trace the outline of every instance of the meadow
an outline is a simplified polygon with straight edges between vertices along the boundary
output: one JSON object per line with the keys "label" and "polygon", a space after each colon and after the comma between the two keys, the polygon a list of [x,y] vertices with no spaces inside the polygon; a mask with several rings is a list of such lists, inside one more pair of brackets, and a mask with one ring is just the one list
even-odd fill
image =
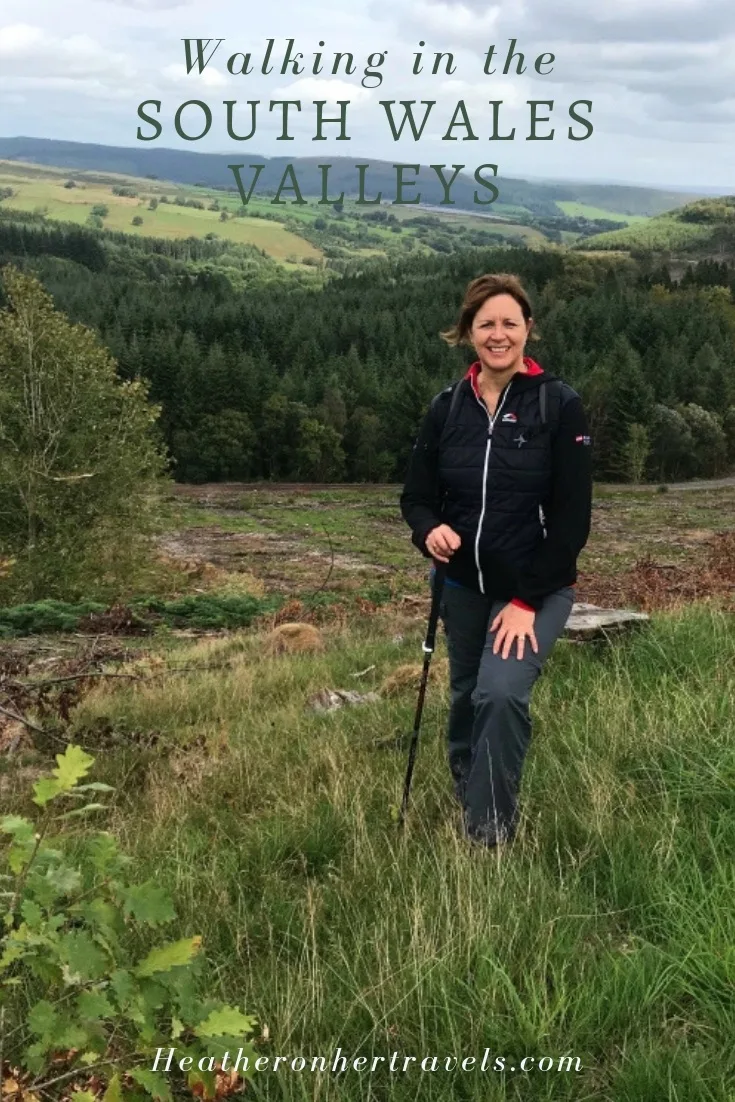
{"label": "meadow", "polygon": [[612,221],[625,222],[632,224],[648,222],[648,217],[643,215],[627,214],[607,210],[603,208],[577,202],[558,200],[557,204],[565,214],[575,217],[583,217],[591,220],[600,219],[607,219]]}
{"label": "meadow", "polygon": [[[321,250],[289,230],[283,223],[249,218],[231,218],[221,223],[219,211],[202,210],[161,202],[154,211],[147,208],[149,199],[165,193],[171,200],[178,194],[201,198],[196,189],[186,189],[172,183],[166,192],[160,187],[152,187],[150,181],[131,181],[142,189],[138,197],[126,197],[113,194],[114,181],[109,184],[80,181],[75,188],[68,189],[63,186],[68,176],[47,177],[25,177],[6,172],[4,165],[0,177],[0,185],[12,186],[16,193],[4,204],[10,209],[29,211],[45,210],[48,219],[84,225],[95,205],[102,204],[109,209],[103,220],[106,229],[137,235],[170,238],[203,237],[208,233],[215,233],[217,237],[237,243],[254,245],[278,260],[312,258],[321,258]],[[141,225],[132,225],[132,219],[138,215],[142,220]]]}
{"label": "meadow", "polygon": [[[720,570],[721,590],[684,603],[672,591],[642,602],[652,621],[634,634],[589,645],[560,639],[534,692],[534,739],[524,778],[522,824],[513,847],[478,852],[463,842],[444,757],[443,734],[447,707],[446,640],[440,631],[428,689],[411,805],[404,830],[396,824],[428,611],[426,568],[397,513],[397,486],[224,485],[176,487],[161,513],[169,584],[186,593],[233,586],[289,599],[279,613],[268,613],[247,629],[232,632],[160,631],[146,638],[40,637],[6,642],[6,660],[43,662],[48,677],[55,659],[111,645],[106,670],[135,672],[136,678],[96,678],[70,710],[62,736],[97,756],[92,778],[115,786],[103,822],[134,858],[137,875],[170,889],[177,912],[169,937],[203,936],[209,992],[256,1015],[255,1047],[261,1055],[367,1057],[368,1070],[329,1074],[277,1069],[256,1074],[245,1096],[276,1100],[603,1100],[607,1102],[731,1102],[735,1068],[732,1052],[735,909],[733,782],[735,775],[735,633],[731,615],[735,559]],[[592,539],[580,558],[579,600],[643,572],[643,560],[698,574],[711,547],[734,532],[735,486],[667,492],[596,487]],[[28,786],[45,753],[30,746],[1,762],[0,785],[7,806],[28,811]],[[321,631],[325,649],[312,653],[269,654],[266,636],[283,619],[307,620]],[[309,708],[310,697],[325,687],[377,692],[380,699],[324,715]],[[440,1060],[437,1071],[391,1071],[393,1054]],[[478,1065],[446,1070],[445,1058],[476,1058]],[[479,1070],[484,1051],[492,1053],[489,1070]]]}

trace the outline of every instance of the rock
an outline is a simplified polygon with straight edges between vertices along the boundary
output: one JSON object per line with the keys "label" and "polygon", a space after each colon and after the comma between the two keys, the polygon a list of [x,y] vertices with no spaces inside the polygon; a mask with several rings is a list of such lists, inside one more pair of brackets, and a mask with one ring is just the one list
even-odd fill
{"label": "rock", "polygon": [[579,641],[619,634],[649,620],[648,614],[631,610],[610,609],[582,602],[575,602],[565,628],[564,637]]}
{"label": "rock", "polygon": [[335,690],[326,688],[321,690],[308,699],[308,707],[315,711],[324,712],[334,711],[346,705],[358,705],[364,703],[371,703],[380,701],[379,693],[371,692],[362,694],[349,690]]}

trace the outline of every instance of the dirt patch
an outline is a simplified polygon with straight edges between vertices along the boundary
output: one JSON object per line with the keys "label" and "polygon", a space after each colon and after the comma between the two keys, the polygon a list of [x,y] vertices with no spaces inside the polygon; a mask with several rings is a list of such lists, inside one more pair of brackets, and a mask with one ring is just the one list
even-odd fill
{"label": "dirt patch", "polygon": [[98,684],[101,678],[120,676],[109,669],[111,664],[116,665],[128,658],[127,652],[117,647],[112,639],[101,641],[97,639],[92,642],[76,643],[76,654],[69,654],[62,645],[54,655],[29,646],[6,655],[0,664],[0,752],[10,755],[18,750],[32,747],[45,752],[58,749],[63,743],[63,732],[69,722],[71,712],[85,694]]}
{"label": "dirt patch", "polygon": [[168,534],[159,541],[159,546],[166,555],[189,562],[209,563],[228,571],[252,573],[262,580],[267,590],[281,592],[285,589],[302,593],[313,590],[315,581],[322,582],[330,569],[351,575],[362,574],[391,573],[391,567],[378,565],[358,556],[322,549],[309,548],[298,540],[269,531],[247,532],[230,532],[213,525],[184,529]]}
{"label": "dirt patch", "polygon": [[177,484],[172,488],[173,496],[183,500],[199,500],[214,504],[231,497],[254,493],[262,493],[269,497],[274,493],[297,494],[307,496],[314,493],[333,492],[349,492],[354,493],[383,491],[388,494],[395,493],[396,499],[403,486],[382,483],[378,484],[366,483],[296,483],[260,481],[262,482],[233,483]]}
{"label": "dirt patch", "polygon": [[735,531],[707,533],[707,540],[697,531],[697,537],[691,542],[702,546],[696,561],[682,565],[658,562],[650,557],[640,558],[629,568],[616,575],[588,574],[580,572],[576,590],[576,600],[606,607],[631,608],[648,611],[672,608],[697,600],[715,599],[728,611],[735,611]]}

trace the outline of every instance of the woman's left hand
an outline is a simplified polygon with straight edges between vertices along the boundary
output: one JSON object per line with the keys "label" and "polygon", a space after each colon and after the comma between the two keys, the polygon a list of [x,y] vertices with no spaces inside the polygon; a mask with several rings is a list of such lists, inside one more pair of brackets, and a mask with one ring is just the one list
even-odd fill
{"label": "woman's left hand", "polygon": [[490,626],[489,631],[498,631],[493,646],[493,653],[497,654],[503,647],[502,659],[507,659],[514,642],[517,638],[517,656],[519,660],[523,659],[526,637],[528,637],[534,652],[538,654],[538,645],[534,631],[535,613],[509,603],[497,615]]}

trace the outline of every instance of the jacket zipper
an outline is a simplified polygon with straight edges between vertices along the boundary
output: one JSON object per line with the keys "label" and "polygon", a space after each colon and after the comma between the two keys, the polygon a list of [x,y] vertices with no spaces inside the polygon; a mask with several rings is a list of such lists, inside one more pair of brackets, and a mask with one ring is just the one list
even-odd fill
{"label": "jacket zipper", "polygon": [[475,557],[481,594],[485,594],[484,584],[479,557],[479,547],[482,527],[486,508],[487,490],[487,472],[494,425],[500,413],[512,381],[511,379],[506,387],[496,408],[495,415],[491,416],[484,402],[477,398],[488,418],[489,425],[483,472],[483,485],[482,506],[475,541]]}

